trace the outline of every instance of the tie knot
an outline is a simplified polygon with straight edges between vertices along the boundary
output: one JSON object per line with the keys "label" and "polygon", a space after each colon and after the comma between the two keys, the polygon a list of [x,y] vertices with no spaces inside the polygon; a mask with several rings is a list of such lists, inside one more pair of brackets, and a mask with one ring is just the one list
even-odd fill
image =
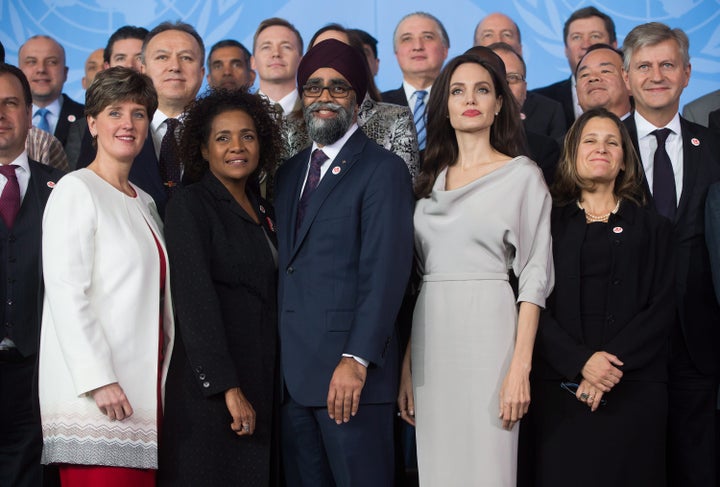
{"label": "tie knot", "polygon": [[168,118],[165,120],[168,131],[175,131],[178,126],[179,122],[176,118]]}
{"label": "tie knot", "polygon": [[417,102],[423,102],[426,95],[427,95],[427,91],[425,90],[419,90],[415,91]]}
{"label": "tie knot", "polygon": [[672,130],[668,128],[663,128],[661,129],[656,129],[655,131],[651,132],[656,138],[658,143],[658,147],[664,146],[666,141],[668,137],[672,132]]}
{"label": "tie knot", "polygon": [[39,108],[35,113],[35,115],[42,117],[44,117],[49,113],[50,113],[48,109],[46,108]]}
{"label": "tie knot", "polygon": [[9,179],[14,178],[16,178],[16,174],[15,170],[20,166],[14,165],[0,165],[0,173],[4,176]]}
{"label": "tie knot", "polygon": [[311,159],[311,165],[319,167],[320,166],[327,160],[329,159],[327,155],[320,149],[315,149],[312,154]]}

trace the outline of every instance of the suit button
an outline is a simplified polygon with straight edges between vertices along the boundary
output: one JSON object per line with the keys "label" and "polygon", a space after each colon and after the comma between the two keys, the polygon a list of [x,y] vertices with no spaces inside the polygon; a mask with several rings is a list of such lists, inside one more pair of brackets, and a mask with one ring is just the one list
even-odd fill
{"label": "suit button", "polygon": [[8,306],[12,306],[13,305],[13,301],[14,300],[11,299],[7,300],[7,304]]}
{"label": "suit button", "polygon": [[614,316],[611,314],[609,314],[606,320],[608,324],[613,324],[615,320],[614,321]]}
{"label": "suit button", "polygon": [[17,259],[14,257],[10,257],[8,260],[9,263],[15,263]]}
{"label": "suit button", "polygon": [[205,380],[206,379],[206,375],[204,373],[200,373],[198,377],[200,381],[201,380]]}
{"label": "suit button", "polygon": [[15,235],[10,235],[8,239],[8,240],[10,243],[14,243],[16,240],[16,239]]}
{"label": "suit button", "polygon": [[204,383],[203,381],[203,385],[202,383],[203,388],[208,388],[210,387],[210,383],[209,381],[205,381]]}
{"label": "suit button", "polygon": [[620,279],[616,279],[612,281],[612,284],[614,285],[618,285],[622,282],[621,281]]}
{"label": "suit button", "polygon": [[287,274],[292,274],[294,272],[294,268],[291,266],[290,265],[287,269]]}
{"label": "suit button", "polygon": [[196,373],[201,373],[203,370],[202,366],[197,366],[195,369]]}

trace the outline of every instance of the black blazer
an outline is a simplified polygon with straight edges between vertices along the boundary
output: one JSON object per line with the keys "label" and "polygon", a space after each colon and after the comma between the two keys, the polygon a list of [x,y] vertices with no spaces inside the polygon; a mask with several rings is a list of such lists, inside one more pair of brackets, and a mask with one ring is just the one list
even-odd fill
{"label": "black blazer", "polygon": [[533,93],[536,93],[555,100],[561,104],[565,118],[566,130],[568,130],[573,123],[575,118],[572,94],[572,77],[547,86],[532,90]]}
{"label": "black blazer", "polygon": [[[683,142],[683,188],[673,227],[674,242],[673,249],[676,260],[676,297],[679,321],[690,356],[698,370],[709,375],[717,373],[720,343],[720,308],[714,296],[709,257],[705,239],[705,201],[709,186],[720,179],[720,145],[715,134],[706,128],[680,117]],[[637,131],[633,115],[624,120],[637,151],[638,148]],[[644,179],[644,189],[650,206],[654,208],[651,190]]]}
{"label": "black blazer", "polygon": [[[668,221],[650,210],[626,201],[621,204],[618,213],[611,216],[607,225],[607,237],[611,244],[612,259],[608,289],[605,334],[606,339],[601,350],[614,354],[623,362],[624,381],[631,380],[665,381],[667,376],[667,339],[671,324],[674,322],[672,229]],[[587,226],[584,212],[572,203],[565,206],[553,208],[551,221],[555,270],[555,287],[541,316],[536,343],[533,377],[546,380],[574,380],[579,376],[583,366],[595,351],[584,343],[581,319],[580,267],[582,246]]]}
{"label": "black blazer", "polygon": [[[43,287],[41,250],[42,230],[42,218],[47,201],[55,184],[65,174],[59,170],[29,159],[30,176],[28,187],[15,223],[12,236],[8,237],[8,231],[0,220],[0,255],[3,267],[0,271],[3,279],[0,283],[0,296],[3,300],[3,305],[0,309],[0,316],[2,323],[12,325],[11,336],[21,354],[26,357],[35,354],[38,348],[40,322],[42,314]],[[14,309],[9,317],[5,315],[5,301],[8,291],[9,279],[12,279]],[[8,248],[11,244],[15,247],[13,254],[8,255]],[[10,265],[6,264],[5,259],[12,259]]]}
{"label": "black blazer", "polygon": [[720,302],[720,181],[709,187],[706,203],[706,239],[708,247],[715,292],[719,304]]}
{"label": "black blazer", "polygon": [[562,105],[557,101],[536,93],[528,92],[527,97],[522,107],[522,112],[525,116],[523,123],[526,131],[548,136],[560,141],[564,136],[568,126]]}
{"label": "black blazer", "polygon": [[720,109],[714,111],[709,114],[709,128],[716,131],[716,132],[720,133]]}
{"label": "black blazer", "polygon": [[[268,485],[270,450],[276,391],[276,345],[277,339],[276,298],[277,272],[268,237],[276,245],[272,208],[253,194],[249,195],[261,224],[256,224],[234,199],[220,181],[208,171],[201,181],[179,189],[168,205],[165,232],[171,273],[170,280],[176,315],[176,339],[167,379],[160,471],[161,485]],[[230,431],[231,418],[225,405],[224,390],[239,386],[257,414],[255,434],[245,442]]]}
{"label": "black blazer", "polygon": [[529,157],[535,161],[541,169],[545,180],[548,186],[552,185],[560,155],[560,147],[557,141],[551,137],[529,131],[526,131],[526,136],[530,152]]}
{"label": "black blazer", "polygon": [[400,88],[393,90],[389,90],[381,93],[381,97],[382,101],[387,103],[391,103],[403,106],[409,106],[408,100],[406,96],[405,91],[401,84]]}
{"label": "black blazer", "polygon": [[65,146],[67,142],[70,126],[74,124],[79,120],[85,118],[84,109],[85,109],[84,105],[76,102],[70,98],[65,94],[62,93],[63,101],[57,124],[55,129],[54,136]]}

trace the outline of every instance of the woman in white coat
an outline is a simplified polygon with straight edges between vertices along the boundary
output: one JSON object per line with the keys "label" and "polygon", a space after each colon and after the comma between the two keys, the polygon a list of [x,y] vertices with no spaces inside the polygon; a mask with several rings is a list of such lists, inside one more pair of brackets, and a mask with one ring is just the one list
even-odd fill
{"label": "woman in white coat", "polygon": [[86,95],[86,110],[89,130],[97,143],[97,158],[86,168],[66,175],[57,185],[49,199],[43,219],[43,262],[45,294],[40,347],[39,390],[44,445],[43,463],[59,464],[62,486],[114,485],[155,486],[159,422],[161,417],[161,392],[173,339],[173,317],[169,287],[164,284],[169,278],[161,222],[152,198],[128,180],[131,166],[144,144],[157,103],[157,95],[149,78],[126,68],[113,68],[99,73]]}

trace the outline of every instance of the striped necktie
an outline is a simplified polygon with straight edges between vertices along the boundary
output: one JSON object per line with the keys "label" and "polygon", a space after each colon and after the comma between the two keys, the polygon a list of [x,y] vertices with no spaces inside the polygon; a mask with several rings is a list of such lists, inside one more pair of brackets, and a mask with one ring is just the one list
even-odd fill
{"label": "striped necktie", "polygon": [[426,105],[425,107],[424,99],[427,94],[427,90],[418,90],[415,92],[416,100],[413,112],[414,116],[414,122],[417,132],[418,144],[419,150],[424,150],[426,141],[426,131],[425,126],[426,122],[425,111]]}

